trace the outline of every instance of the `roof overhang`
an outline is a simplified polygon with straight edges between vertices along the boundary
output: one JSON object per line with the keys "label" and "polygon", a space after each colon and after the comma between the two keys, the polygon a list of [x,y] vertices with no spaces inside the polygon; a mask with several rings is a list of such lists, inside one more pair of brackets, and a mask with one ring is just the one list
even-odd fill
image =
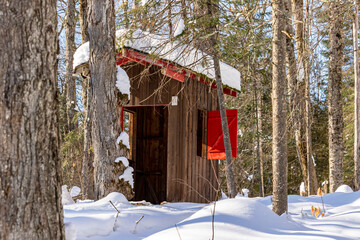
{"label": "roof overhang", "polygon": [[[153,65],[161,67],[161,71],[164,75],[172,78],[178,81],[183,82],[188,78],[192,79],[196,79],[200,82],[210,86],[211,88],[215,89],[217,88],[215,82],[205,76],[201,76],[201,75],[194,72],[175,63],[166,60],[155,58],[151,58],[149,54],[128,47],[124,47],[120,52],[116,54],[116,61],[117,65],[121,66],[130,62],[136,62],[142,65]],[[238,92],[234,90],[225,86],[223,88],[223,93],[232,96],[236,97]]]}

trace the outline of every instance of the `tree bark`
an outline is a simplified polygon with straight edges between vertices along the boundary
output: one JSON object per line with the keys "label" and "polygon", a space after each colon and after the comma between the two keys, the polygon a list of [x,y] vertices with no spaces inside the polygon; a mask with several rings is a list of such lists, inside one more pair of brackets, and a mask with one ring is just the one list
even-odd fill
{"label": "tree bark", "polygon": [[[81,179],[81,183],[83,195],[83,199],[94,199],[94,177],[93,156],[93,152],[91,149],[92,138],[91,137],[91,98],[92,94],[91,91],[92,89],[90,85],[91,83],[90,76],[88,68],[84,68],[82,74],[82,91],[83,113],[84,118],[83,122],[84,140],[84,155],[82,164]],[[79,15],[81,31],[82,43],[89,41],[87,16],[88,8],[87,0],[79,0]]]}
{"label": "tree bark", "polygon": [[90,40],[90,63],[92,95],[91,101],[92,126],[92,138],[94,153],[94,169],[95,199],[101,198],[114,191],[121,191],[129,200],[133,194],[132,188],[129,183],[118,179],[125,169],[121,162],[115,163],[117,157],[127,155],[127,150],[119,146],[116,141],[121,132],[120,125],[120,114],[117,114],[117,108],[123,106],[127,101],[127,97],[122,96],[115,87],[116,79],[115,40],[115,21],[114,0],[109,0],[99,1],[91,0],[89,7],[89,24],[88,28]]}
{"label": "tree bark", "polygon": [[256,90],[261,90],[263,87],[261,83],[261,81],[257,76],[256,78],[255,96],[256,100],[256,117],[257,139],[257,148],[256,155],[258,164],[259,180],[259,195],[260,197],[264,197],[265,193],[264,186],[264,172],[263,167],[264,169],[263,158],[263,148],[262,121],[262,94],[261,94]]}
{"label": "tree bark", "polygon": [[[91,82],[90,77],[83,77],[82,93],[83,99],[83,108],[84,120],[83,124],[84,128],[84,156],[82,166],[82,173],[81,182],[83,194],[83,199],[94,199],[94,175],[93,158],[94,160],[93,152],[91,149],[91,144],[92,140],[91,135],[91,103],[92,95],[91,91],[92,89],[90,85]],[[85,72],[84,76],[88,76],[89,74]]]}
{"label": "tree bark", "polygon": [[182,19],[185,21],[187,20],[187,12],[186,1],[184,0],[180,0],[181,11],[180,9]]}
{"label": "tree bark", "polygon": [[73,121],[76,111],[75,112],[76,96],[76,92],[75,79],[73,76],[73,59],[75,44],[74,40],[75,36],[75,0],[67,0],[66,19],[65,29],[66,41],[66,95],[67,117],[68,131],[71,131],[75,129],[76,125]]}
{"label": "tree bark", "polygon": [[[316,194],[318,184],[315,167],[312,160],[311,139],[311,114],[310,91],[310,72],[308,42],[308,34],[306,37],[304,26],[308,26],[308,15],[306,15],[304,20],[303,11],[303,0],[292,0],[292,9],[295,25],[296,53],[297,51],[297,68],[295,78],[294,90],[293,91],[294,97],[291,97],[292,101],[291,106],[291,112],[297,150],[299,154],[299,159],[304,181],[308,194]],[[292,37],[293,33],[289,32]]]}
{"label": "tree bark", "polygon": [[82,43],[88,42],[89,41],[88,28],[87,14],[88,8],[88,0],[79,0],[79,17],[81,32]]}
{"label": "tree bark", "polygon": [[342,81],[343,46],[342,31],[341,4],[339,1],[333,2],[333,1],[329,3],[330,11],[330,23],[329,42],[330,46],[329,63],[328,97],[329,132],[329,168],[330,172],[329,176],[330,184],[330,192],[334,192],[343,182],[343,162],[344,154],[343,131],[343,122],[342,99],[341,93]]}
{"label": "tree bark", "polygon": [[315,194],[318,188],[316,174],[312,175],[315,171],[315,168],[312,157],[312,151],[311,128],[312,123],[311,118],[311,107],[310,84],[310,48],[309,44],[310,28],[309,4],[309,0],[306,0],[305,22],[304,41],[304,49],[303,54],[304,52],[303,61],[304,69],[305,91],[305,119],[306,125],[305,129],[306,143],[307,161],[307,165],[308,195]]}
{"label": "tree bark", "polygon": [[172,0],[167,0],[168,14],[168,21],[169,37],[171,41],[173,34],[172,14]]}
{"label": "tree bark", "polygon": [[129,7],[128,0],[124,0],[123,2],[124,6],[124,18],[125,28],[127,29],[129,28],[130,20],[129,22],[128,9]]}
{"label": "tree bark", "polygon": [[359,19],[358,18],[358,7],[357,0],[354,0],[354,6],[355,10],[353,26],[353,41],[354,63],[354,74],[355,90],[354,119],[355,117],[354,124],[354,171],[355,179],[354,183],[355,187],[355,191],[360,190],[360,114],[359,110],[360,102],[359,90],[360,92],[359,79],[359,64],[358,41],[358,28],[359,30],[358,23]]}
{"label": "tree bark", "polygon": [[209,28],[209,34],[211,35],[209,41],[209,51],[214,63],[215,77],[217,89],[217,94],[219,106],[224,143],[227,164],[225,173],[227,182],[228,193],[229,197],[233,198],[237,195],[235,184],[233,172],[233,163],[231,146],[229,130],[225,104],[223,92],[223,87],[221,77],[220,67],[220,63],[217,51],[218,39],[218,31],[216,22],[218,18],[218,1],[207,0],[206,3],[207,8],[206,12],[207,18],[212,23]]}
{"label": "tree bark", "polygon": [[287,156],[286,116],[287,115],[286,96],[286,85],[285,60],[285,33],[284,35],[286,24],[285,7],[283,1],[277,0],[272,2],[273,30],[273,37],[272,44],[273,48],[272,61],[272,67],[273,71],[272,80],[272,116],[273,134],[272,155],[273,177],[273,211],[279,215],[280,215],[287,211],[287,171],[288,167]]}
{"label": "tree bark", "polygon": [[57,98],[57,18],[56,1],[52,0],[36,1],[38,0],[18,1],[3,0],[0,4],[0,59],[0,192],[0,239],[64,239],[63,211],[61,201],[61,165],[59,157],[59,142]]}

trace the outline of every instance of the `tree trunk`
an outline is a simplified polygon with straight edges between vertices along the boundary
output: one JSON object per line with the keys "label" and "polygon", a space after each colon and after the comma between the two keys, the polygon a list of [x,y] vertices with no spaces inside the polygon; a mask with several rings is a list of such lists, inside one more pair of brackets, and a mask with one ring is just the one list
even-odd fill
{"label": "tree trunk", "polygon": [[88,28],[90,40],[90,62],[91,80],[92,96],[91,100],[92,128],[92,138],[94,153],[94,169],[95,199],[101,198],[114,191],[121,191],[129,200],[133,194],[132,189],[129,183],[118,179],[125,169],[121,162],[115,163],[116,157],[127,155],[127,150],[120,147],[116,142],[117,138],[120,134],[120,114],[117,114],[117,107],[124,105],[127,101],[127,97],[122,96],[115,87],[116,79],[115,40],[115,21],[114,0],[109,0],[99,1],[91,0],[89,7],[89,26]]}
{"label": "tree trunk", "polygon": [[[90,77],[83,77],[82,93],[83,99],[83,108],[84,120],[83,124],[84,128],[84,156],[82,166],[82,173],[81,182],[83,194],[83,199],[94,199],[94,175],[93,158],[94,160],[93,152],[91,149],[91,139],[92,141],[91,134],[91,99],[92,94],[91,91],[92,89],[90,85],[91,82]],[[83,75],[87,76],[90,74],[86,73]]]}
{"label": "tree trunk", "polygon": [[[297,52],[297,80],[295,74],[295,88],[293,92],[294,97],[292,97],[291,110],[293,126],[295,134],[296,145],[299,157],[300,164],[305,184],[308,194],[316,194],[318,184],[315,167],[312,160],[311,139],[311,114],[310,91],[310,71],[309,58],[308,33],[305,37],[304,30],[304,20],[307,27],[309,20],[308,14],[303,18],[303,0],[292,0],[292,7],[295,25],[296,52]],[[294,35],[289,32],[292,37]],[[290,7],[288,7],[288,8],[290,12]]]}
{"label": "tree trunk", "polygon": [[355,105],[354,118],[355,118],[354,123],[354,166],[355,182],[354,180],[355,187],[355,191],[360,190],[360,133],[360,114],[359,110],[360,102],[359,90],[360,92],[359,81],[359,65],[358,42],[358,28],[359,30],[358,23],[358,7],[357,0],[354,0],[354,6],[355,10],[353,26],[353,41],[354,63],[354,71],[355,93],[355,102],[354,100]]}
{"label": "tree trunk", "polygon": [[173,34],[173,28],[172,19],[173,21],[172,14],[172,0],[167,0],[168,14],[168,21],[169,37],[171,41]]}
{"label": "tree trunk", "polygon": [[67,115],[68,131],[74,130],[77,125],[73,123],[73,119],[75,115],[76,92],[75,79],[73,76],[73,62],[74,48],[75,26],[75,0],[67,0],[66,19],[65,29],[66,41],[66,97]]}
{"label": "tree trunk", "polygon": [[79,0],[79,18],[80,22],[81,32],[82,43],[89,41],[88,28],[87,14],[88,8],[88,1],[86,0]]}
{"label": "tree trunk", "polygon": [[[91,149],[92,138],[91,137],[91,98],[92,94],[91,92],[92,88],[90,86],[91,81],[88,69],[84,68],[82,75],[82,94],[83,110],[84,146],[84,154],[82,166],[81,179],[81,183],[83,194],[83,199],[94,199],[94,177],[93,156],[93,152]],[[89,41],[88,30],[88,24],[87,17],[88,7],[87,0],[79,0],[79,15],[81,31],[82,43]]]}
{"label": "tree trunk", "polygon": [[180,9],[182,19],[185,21],[187,20],[187,10],[186,1],[184,0],[180,0],[181,11]]}
{"label": "tree trunk", "polygon": [[124,0],[123,2],[124,8],[123,7],[124,13],[124,20],[125,28],[127,29],[129,28],[130,20],[129,22],[128,9],[129,7],[128,0]]}
{"label": "tree trunk", "polygon": [[343,122],[342,99],[341,93],[342,81],[343,44],[342,33],[341,3],[339,1],[335,2],[330,2],[329,6],[330,8],[330,23],[329,42],[330,46],[329,63],[328,97],[329,133],[329,168],[330,192],[334,192],[343,182],[343,160],[344,154],[343,131]]}
{"label": "tree trunk", "polygon": [[57,18],[56,1],[47,0],[41,1],[34,0],[22,1],[13,1],[5,0],[0,3],[0,46],[0,108],[0,230],[0,239],[64,239],[63,211],[61,201],[61,165],[59,157],[59,140],[57,98]]}
{"label": "tree trunk", "polygon": [[[92,124],[91,119],[91,95],[92,97],[91,89],[92,91],[90,78],[89,69],[85,68],[84,67],[82,75],[82,94],[83,110],[84,144],[84,154],[82,166],[81,178],[81,182],[83,194],[83,199],[94,199],[94,172],[93,161],[94,155],[91,149],[92,138],[91,135],[91,128]],[[82,43],[89,41],[87,16],[88,8],[87,0],[79,0],[79,15],[81,31]]]}
{"label": "tree trunk", "polygon": [[305,130],[306,141],[307,163],[307,174],[308,186],[307,184],[308,191],[308,195],[315,194],[317,193],[318,184],[316,175],[315,166],[312,157],[312,148],[311,129],[312,121],[311,110],[310,81],[310,48],[309,44],[310,30],[311,22],[309,14],[310,10],[309,0],[306,0],[305,22],[304,41],[303,61],[304,69],[305,93],[305,119],[306,125]]}
{"label": "tree trunk", "polygon": [[256,118],[257,138],[257,147],[256,156],[258,164],[259,180],[259,195],[260,197],[264,197],[265,193],[264,188],[264,179],[263,170],[264,166],[263,161],[263,142],[262,137],[263,139],[262,130],[262,94],[261,94],[256,90],[262,91],[263,85],[262,87],[261,81],[257,76],[256,79],[256,86],[255,90],[256,106]]}
{"label": "tree trunk", "polygon": [[286,24],[285,7],[282,1],[277,0],[272,2],[273,30],[273,35],[272,46],[273,44],[272,65],[273,72],[272,81],[272,114],[273,136],[272,155],[273,177],[273,211],[279,215],[280,215],[287,211],[287,170],[288,166],[287,157],[287,147],[286,124],[287,107],[286,104],[286,87],[285,64],[285,33],[284,35]]}
{"label": "tree trunk", "polygon": [[211,35],[209,41],[209,51],[214,63],[215,77],[217,89],[217,94],[219,106],[224,143],[227,164],[225,173],[227,182],[228,193],[229,197],[233,198],[237,195],[235,184],[233,172],[233,163],[231,146],[230,137],[227,118],[224,98],[223,91],[223,87],[221,78],[220,65],[216,46],[218,45],[218,31],[217,27],[218,17],[217,17],[219,12],[218,7],[218,2],[216,1],[206,0],[206,11],[207,19],[212,23],[209,28],[209,35]]}

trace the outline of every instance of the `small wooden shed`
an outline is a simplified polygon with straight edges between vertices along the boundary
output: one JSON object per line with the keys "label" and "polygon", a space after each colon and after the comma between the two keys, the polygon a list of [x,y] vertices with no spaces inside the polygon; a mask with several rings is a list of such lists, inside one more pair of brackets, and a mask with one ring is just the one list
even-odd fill
{"label": "small wooden shed", "polygon": [[[130,102],[122,108],[126,129],[129,133],[130,147],[129,161],[134,170],[134,188],[135,196],[133,200],[145,200],[153,203],[182,201],[189,202],[206,202],[215,200],[218,186],[218,159],[224,159],[225,155],[216,90],[216,86],[206,74],[195,71],[199,66],[180,65],[181,61],[175,60],[165,54],[155,54],[142,46],[154,44],[151,39],[150,43],[133,41],[126,43],[117,54],[117,64],[128,74],[130,81]],[[227,110],[233,156],[235,158],[237,154],[237,110]],[[239,87],[235,89],[224,85],[224,93],[235,97],[240,87],[240,75],[238,71],[228,65],[221,63],[227,78],[233,76],[238,83]],[[144,38],[154,38],[158,41],[154,43],[159,46],[158,38],[149,34]],[[194,59],[184,59],[190,64]]]}

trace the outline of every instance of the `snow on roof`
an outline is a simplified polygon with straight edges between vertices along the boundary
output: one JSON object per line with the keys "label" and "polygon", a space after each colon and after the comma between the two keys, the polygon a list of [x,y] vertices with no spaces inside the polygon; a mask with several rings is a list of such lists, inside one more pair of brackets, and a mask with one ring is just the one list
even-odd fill
{"label": "snow on roof", "polygon": [[[166,38],[140,30],[133,31],[126,29],[121,29],[116,32],[117,42],[121,47],[126,47],[130,48],[153,55],[155,55],[162,59],[170,61],[180,65],[193,71],[204,75],[211,79],[215,79],[215,73],[212,59],[209,55],[198,49],[187,44],[176,41],[171,42]],[[221,76],[223,84],[233,89],[240,90],[240,72],[226,63],[220,61],[220,66]],[[77,49],[74,55],[74,68],[88,61],[89,57],[89,44],[85,43]]]}

